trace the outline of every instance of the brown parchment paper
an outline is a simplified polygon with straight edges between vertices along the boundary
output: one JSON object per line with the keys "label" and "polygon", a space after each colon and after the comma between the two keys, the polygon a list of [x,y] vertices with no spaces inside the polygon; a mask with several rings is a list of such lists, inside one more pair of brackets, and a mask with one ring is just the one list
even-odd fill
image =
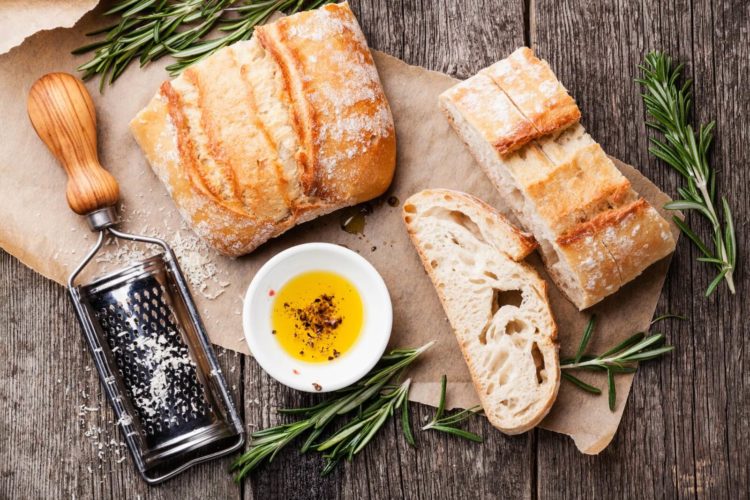
{"label": "brown parchment paper", "polygon": [[70,27],[84,15],[98,4],[100,0],[69,0],[65,1],[57,0],[3,0],[0,4],[0,54],[4,54],[12,48],[18,45],[27,37],[39,31],[62,27]]}
{"label": "brown parchment paper", "polygon": [[[392,188],[382,199],[371,203],[364,234],[355,236],[340,230],[341,211],[296,228],[245,257],[231,261],[203,247],[183,224],[165,190],[146,163],[127,128],[128,121],[146,104],[165,77],[164,61],[141,70],[132,68],[101,95],[93,82],[88,83],[99,117],[99,146],[101,161],[121,183],[123,229],[159,236],[171,241],[192,283],[193,292],[212,341],[220,346],[247,353],[241,326],[242,297],[256,270],[270,257],[288,247],[309,241],[328,241],[348,246],[370,260],[385,279],[395,308],[391,346],[419,346],[433,339],[438,341],[411,373],[413,380],[412,400],[436,405],[440,375],[449,375],[449,407],[466,407],[478,402],[468,373],[436,295],[403,229],[399,208],[382,201],[392,195],[402,202],[415,191],[432,186],[466,190],[503,210],[501,200],[437,108],[437,95],[457,81],[449,76],[408,65],[381,52],[374,55],[395,118],[398,138],[398,166]],[[0,115],[5,120],[0,130],[0,246],[48,278],[62,284],[95,240],[82,219],[71,212],[64,200],[64,173],[36,136],[26,116],[25,102],[30,85],[42,74],[53,71],[70,71],[85,59],[69,55],[71,50],[85,42],[83,34],[102,24],[96,14],[88,14],[72,29],[38,33],[6,55],[0,56]],[[598,351],[636,331],[648,329],[668,267],[668,259],[653,266],[629,286],[585,313],[580,313],[550,285],[551,302],[558,323],[562,357],[572,355],[590,313],[596,313],[600,319],[591,348]],[[618,426],[632,382],[632,375],[617,377],[617,410],[610,413],[605,396],[595,398],[563,382],[555,405],[541,427],[570,435],[584,453],[598,453],[610,442]],[[653,205],[660,207],[669,199],[633,168],[617,162],[621,170]],[[141,254],[123,244],[108,248],[100,268],[122,265]],[[602,387],[606,381],[595,377],[586,379]],[[538,257],[529,257],[544,276]]]}

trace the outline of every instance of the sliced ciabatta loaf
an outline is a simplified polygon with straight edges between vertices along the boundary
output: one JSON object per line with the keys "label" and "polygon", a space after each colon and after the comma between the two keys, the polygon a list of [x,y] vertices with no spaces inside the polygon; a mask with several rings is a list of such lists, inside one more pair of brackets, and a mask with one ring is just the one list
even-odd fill
{"label": "sliced ciabatta loaf", "polygon": [[535,57],[529,48],[520,48],[508,57],[449,89],[440,96],[440,105],[454,128],[464,141],[524,228],[534,234],[550,275],[558,286],[579,309],[590,307],[616,291],[641,273],[645,268],[674,251],[675,243],[668,224],[651,205],[638,195],[602,149],[579,124],[580,112],[574,101],[545,62]]}
{"label": "sliced ciabatta loaf", "polygon": [[434,285],[466,361],[486,415],[494,427],[510,435],[525,432],[538,424],[548,412],[556,398],[560,379],[556,326],[549,306],[545,282],[523,259],[537,247],[532,237],[518,230],[490,206],[468,194],[456,191],[435,189],[422,191],[410,197],[404,204],[403,215],[409,234]]}

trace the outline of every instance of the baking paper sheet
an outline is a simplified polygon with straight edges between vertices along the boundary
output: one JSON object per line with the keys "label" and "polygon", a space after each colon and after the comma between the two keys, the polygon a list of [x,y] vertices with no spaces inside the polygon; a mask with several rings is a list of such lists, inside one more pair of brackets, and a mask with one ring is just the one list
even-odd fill
{"label": "baking paper sheet", "polygon": [[22,43],[25,38],[39,31],[52,29],[60,27],[70,27],[84,15],[98,4],[100,0],[69,0],[65,1],[55,0],[3,0],[0,4],[0,54],[3,54]]}
{"label": "baking paper sheet", "polygon": [[[182,222],[167,193],[152,172],[128,130],[128,122],[150,99],[163,79],[166,60],[139,70],[134,66],[101,95],[94,81],[88,83],[99,117],[99,146],[101,161],[121,183],[123,230],[160,236],[172,243],[192,284],[193,292],[213,343],[247,354],[241,323],[242,297],[257,268],[281,250],[304,242],[321,241],[340,243],[362,254],[380,271],[390,291],[395,310],[391,346],[419,346],[433,339],[438,341],[411,373],[414,381],[411,400],[436,405],[440,375],[447,374],[449,382],[449,406],[466,407],[478,401],[467,370],[436,295],[401,224],[400,209],[383,201],[393,195],[401,202],[418,189],[442,187],[468,191],[503,210],[497,194],[437,108],[437,95],[457,81],[449,76],[409,65],[383,53],[374,54],[395,119],[398,139],[398,164],[394,182],[388,194],[372,203],[363,236],[343,232],[339,224],[348,211],[332,214],[294,229],[246,257],[231,260],[206,249]],[[34,133],[26,115],[25,101],[32,82],[51,70],[72,72],[86,57],[74,57],[69,52],[87,41],[83,34],[101,26],[102,19],[91,12],[72,29],[38,33],[0,59],[0,114],[6,122],[0,129],[0,246],[30,267],[62,284],[95,240],[84,220],[68,210],[64,195],[65,174]],[[621,291],[585,313],[580,313],[550,285],[551,302],[558,323],[562,357],[572,355],[591,312],[600,318],[591,349],[598,352],[637,331],[648,329],[669,264],[667,259],[649,268],[646,273]],[[541,427],[570,435],[583,453],[599,453],[611,440],[619,424],[633,376],[617,376],[617,409],[610,413],[605,396],[588,395],[563,381],[557,402]],[[638,192],[659,208],[669,199],[633,168],[617,163]],[[95,265],[98,270],[115,267],[143,254],[128,244],[111,245]],[[604,388],[605,379],[581,377]],[[530,260],[543,272],[536,254]]]}

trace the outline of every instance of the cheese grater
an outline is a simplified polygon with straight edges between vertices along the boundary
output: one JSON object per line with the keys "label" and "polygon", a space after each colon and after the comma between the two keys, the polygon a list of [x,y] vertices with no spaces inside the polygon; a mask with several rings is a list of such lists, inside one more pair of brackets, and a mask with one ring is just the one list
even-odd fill
{"label": "cheese grater", "polygon": [[[244,442],[243,428],[192,298],[173,251],[160,239],[124,233],[115,229],[116,217],[114,208],[120,196],[116,180],[99,164],[96,148],[96,121],[91,98],[81,82],[70,74],[52,73],[42,77],[31,88],[28,103],[28,113],[35,130],[68,174],[67,201],[75,212],[86,217],[91,230],[98,232],[98,241],[68,279],[67,288],[100,377],[138,471],[149,484],[155,484],[172,477],[193,465],[240,449]],[[103,245],[105,236],[154,245],[162,252],[84,285],[76,285],[76,279]]]}

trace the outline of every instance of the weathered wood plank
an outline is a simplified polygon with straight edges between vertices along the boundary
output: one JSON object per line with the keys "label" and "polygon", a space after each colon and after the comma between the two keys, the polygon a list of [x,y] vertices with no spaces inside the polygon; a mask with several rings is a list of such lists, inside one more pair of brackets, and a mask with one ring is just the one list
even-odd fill
{"label": "weathered wood plank", "polygon": [[[343,464],[327,478],[317,479],[323,461],[314,456],[299,457],[295,450],[286,450],[269,466],[257,472],[247,484],[246,498],[264,498],[283,496],[293,498],[343,497],[348,498],[494,498],[500,491],[516,497],[530,497],[534,455],[532,435],[508,438],[496,432],[482,419],[475,419],[468,428],[487,437],[485,445],[476,445],[435,433],[417,433],[417,449],[412,449],[405,443],[398,423],[393,422],[351,463]],[[491,2],[487,1],[447,2],[360,0],[351,2],[372,47],[402,58],[410,63],[464,77],[493,62],[523,43],[523,6],[521,2]],[[281,387],[266,376],[253,360],[246,361],[245,383],[247,388],[245,402],[247,423],[265,427],[281,421],[272,409],[285,406],[305,405],[312,401],[309,397]],[[420,405],[412,405],[413,426],[428,419],[434,410]]]}
{"label": "weathered wood plank", "polygon": [[[642,368],[636,378],[624,419],[615,441],[599,458],[581,457],[564,439],[542,432],[539,442],[539,496],[596,496],[633,497],[672,496],[726,497],[747,490],[748,473],[747,454],[741,456],[740,446],[747,446],[747,404],[748,385],[742,357],[747,341],[741,319],[748,301],[730,296],[724,288],[707,301],[701,294],[713,276],[708,268],[695,262],[696,252],[683,237],[673,263],[659,309],[688,315],[689,322],[659,325],[677,349],[669,359]],[[748,7],[740,2],[624,2],[554,2],[542,0],[536,6],[534,38],[541,54],[548,58],[583,109],[585,126],[607,151],[639,167],[668,193],[676,193],[679,177],[647,153],[645,116],[637,85],[632,80],[646,51],[660,48],[687,64],[686,75],[696,79],[697,121],[717,120],[719,137],[711,161],[720,168],[720,190],[731,194],[742,248],[747,248],[748,237],[742,234],[748,218],[746,170],[736,167],[747,162],[747,132],[732,119],[750,111],[747,92],[742,92],[741,79],[747,80],[747,43]],[[746,281],[741,268],[736,272],[740,290]],[[698,223],[701,235],[708,236],[706,225]]]}
{"label": "weathered wood plank", "polygon": [[[714,165],[722,165],[720,187],[730,195],[740,238],[740,266],[737,272],[738,297],[730,297],[723,289],[708,301],[701,296],[712,277],[707,268],[695,263],[695,252],[684,238],[674,259],[660,309],[689,315],[689,322],[661,325],[677,349],[670,358],[643,367],[637,376],[620,430],[612,445],[598,457],[581,456],[567,437],[543,431],[509,439],[494,430],[482,419],[473,419],[467,428],[487,437],[481,446],[439,434],[417,432],[417,449],[405,445],[398,422],[391,422],[377,439],[350,464],[342,464],[329,478],[318,478],[322,460],[314,455],[300,457],[291,447],[239,487],[230,481],[229,458],[199,467],[160,487],[148,488],[134,473],[125,449],[118,454],[108,446],[99,461],[97,443],[120,438],[113,430],[112,417],[91,364],[63,289],[35,275],[0,251],[0,435],[6,438],[0,454],[0,497],[157,498],[359,498],[628,497],[731,497],[750,490],[750,425],[750,373],[744,356],[750,347],[743,320],[749,313],[744,260],[750,257],[748,175],[750,132],[743,124],[750,108],[749,6],[743,1],[673,0],[666,2],[627,2],[468,0],[463,2],[414,0],[359,0],[351,1],[372,46],[416,64],[463,77],[502,57],[529,38],[583,107],[585,125],[607,151],[640,168],[667,192],[674,193],[680,180],[648,155],[644,114],[637,85],[631,81],[646,50],[661,47],[687,63],[687,73],[696,79],[697,120],[717,119],[718,138],[713,156]],[[252,359],[228,353],[219,358],[249,430],[282,422],[274,409],[311,403],[316,398],[285,389],[268,377]],[[413,427],[428,419],[433,409],[413,404]],[[85,436],[92,428],[101,428],[104,435]],[[523,33],[525,18],[533,31]]]}
{"label": "weathered wood plank", "polygon": [[[200,466],[159,487],[149,487],[137,476],[114,422],[114,416],[101,390],[98,378],[64,288],[37,275],[4,252],[0,252],[0,361],[0,433],[3,437],[3,445],[0,449],[0,498],[116,498],[126,496],[130,498],[221,497],[239,496],[239,489],[226,473],[228,459]],[[239,359],[230,354],[219,358],[229,383],[239,387],[240,373],[238,369]]]}

